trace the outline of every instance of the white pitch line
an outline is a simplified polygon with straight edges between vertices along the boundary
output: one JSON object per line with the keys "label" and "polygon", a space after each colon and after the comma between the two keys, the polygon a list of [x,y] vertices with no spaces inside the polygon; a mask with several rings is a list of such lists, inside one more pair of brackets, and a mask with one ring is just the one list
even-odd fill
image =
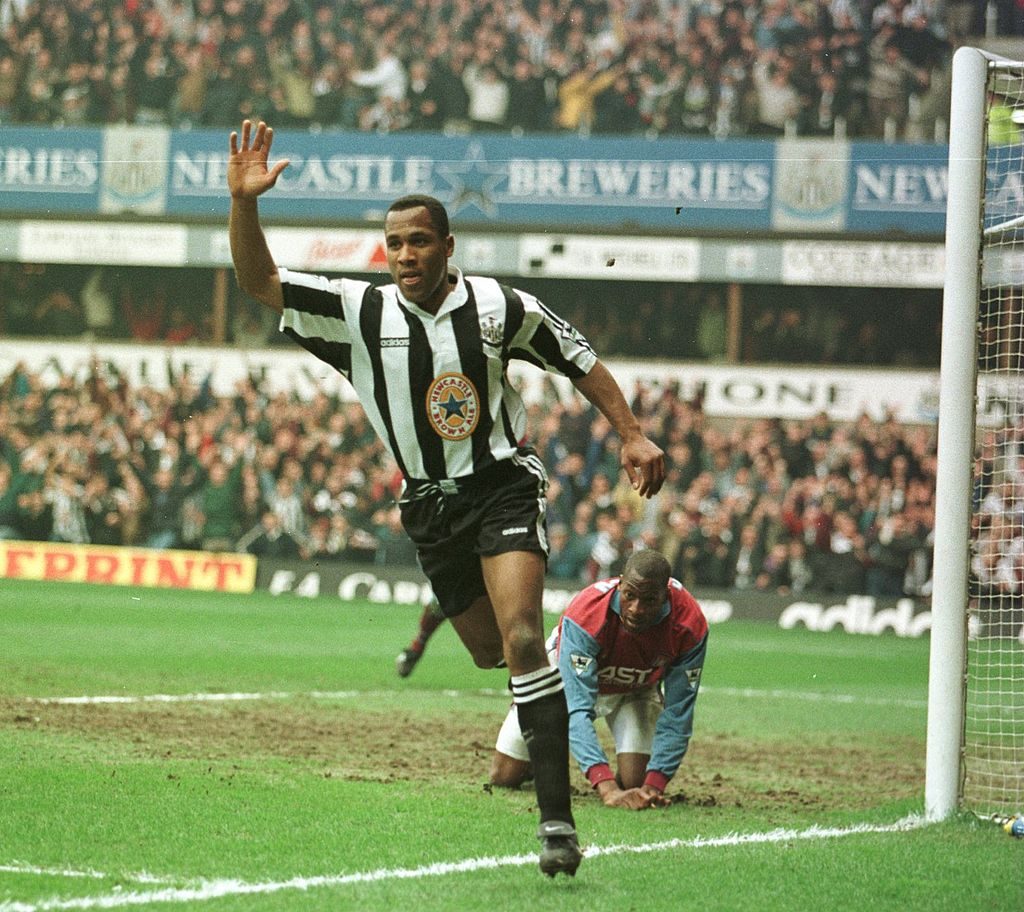
{"label": "white pitch line", "polygon": [[34,865],[14,861],[8,864],[0,864],[0,873],[6,873],[86,879],[117,879],[149,884],[167,884],[180,882],[180,878],[176,879],[152,875],[147,872],[139,872],[115,874],[88,869],[82,870]]}
{"label": "white pitch line", "polygon": [[[78,705],[211,702],[235,702],[273,700],[283,700],[301,698],[340,700],[359,698],[393,696],[400,691],[319,691],[297,692],[270,691],[266,692],[201,693],[130,695],[89,695],[54,697],[25,697],[27,702],[44,705]],[[508,690],[488,689],[472,690],[443,690],[442,694],[449,697],[472,696],[508,696]]]}
{"label": "white pitch line", "polygon": [[[301,698],[340,700],[359,698],[390,697],[411,691],[403,689],[391,691],[325,691],[287,692],[279,691],[257,692],[161,694],[135,695],[92,695],[45,697],[24,697],[27,702],[44,705],[98,705],[109,704],[235,702],[296,699]],[[775,689],[736,688],[703,685],[702,693],[750,699],[787,699],[848,705],[856,704],[913,708],[926,708],[928,701],[902,698],[871,697],[849,694]],[[470,690],[447,689],[440,691],[441,695],[454,698],[479,696],[509,698],[507,689],[482,688]]]}
{"label": "white pitch line", "polygon": [[701,692],[756,699],[791,699],[815,702],[823,702],[845,704],[857,704],[887,706],[898,706],[910,708],[927,708],[927,701],[923,699],[872,697],[848,694],[778,689],[767,690],[761,689],[708,686],[701,686]]}
{"label": "white pitch line", "polygon": [[367,692],[353,691],[322,692],[318,691],[304,693],[271,691],[266,692],[204,693],[129,695],[110,695],[54,697],[44,698],[26,698],[31,702],[46,705],[73,705],[212,702],[232,702],[289,699],[302,696],[309,697],[335,699],[346,699],[361,696],[367,696]]}
{"label": "white pitch line", "polygon": [[[409,880],[517,866],[537,864],[536,854],[507,856],[474,858],[453,862],[439,862],[415,868],[393,868],[339,875],[324,875],[254,883],[231,879],[200,881],[193,886],[149,891],[120,891],[102,896],[64,899],[57,897],[36,902],[0,901],[0,912],[55,912],[61,910],[109,909],[148,904],[200,902],[231,896],[256,895],[395,880]],[[681,849],[700,849],[809,840],[831,839],[857,835],[905,832],[928,825],[924,817],[913,815],[890,824],[859,824],[849,827],[829,828],[814,826],[804,830],[778,829],[766,832],[670,840],[642,845],[591,846],[584,851],[587,858],[625,854],[641,854]]]}
{"label": "white pitch line", "polygon": [[92,870],[80,870],[45,867],[14,862],[0,865],[0,873],[31,874],[36,875],[59,876],[71,878],[80,878],[103,879],[109,877],[105,873]]}

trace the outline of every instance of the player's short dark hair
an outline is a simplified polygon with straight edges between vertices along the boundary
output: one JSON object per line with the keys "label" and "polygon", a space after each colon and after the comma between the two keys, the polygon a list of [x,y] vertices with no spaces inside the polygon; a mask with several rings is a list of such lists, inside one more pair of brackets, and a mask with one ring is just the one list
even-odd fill
{"label": "player's short dark hair", "polygon": [[442,238],[447,238],[450,233],[450,226],[448,214],[444,205],[437,198],[424,194],[409,194],[401,197],[393,201],[386,212],[401,211],[421,207],[427,210],[433,226],[438,232]]}
{"label": "player's short dark hair", "polygon": [[671,573],[671,568],[667,559],[659,552],[652,549],[643,549],[630,555],[625,564],[622,573],[623,578],[631,578],[654,582],[661,586],[667,586]]}

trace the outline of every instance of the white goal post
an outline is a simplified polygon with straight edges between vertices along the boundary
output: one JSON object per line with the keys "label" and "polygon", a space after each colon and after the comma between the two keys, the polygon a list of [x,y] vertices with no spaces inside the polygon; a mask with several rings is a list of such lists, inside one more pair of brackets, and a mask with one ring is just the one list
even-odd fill
{"label": "white goal post", "polygon": [[965,46],[954,54],[951,105],[946,234],[946,270],[943,305],[931,645],[929,675],[925,807],[928,819],[943,819],[960,808],[984,816],[1024,811],[1024,503],[1024,105],[1024,64]]}

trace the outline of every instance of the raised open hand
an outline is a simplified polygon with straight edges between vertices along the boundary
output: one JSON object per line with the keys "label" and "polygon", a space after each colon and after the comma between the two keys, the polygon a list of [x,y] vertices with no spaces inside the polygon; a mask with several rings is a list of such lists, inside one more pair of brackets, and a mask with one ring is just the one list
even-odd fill
{"label": "raised open hand", "polygon": [[256,126],[255,133],[252,132],[252,122],[247,119],[242,123],[241,144],[237,132],[230,133],[230,151],[227,170],[228,187],[232,197],[239,199],[254,199],[274,186],[279,176],[290,162],[285,158],[268,168],[268,160],[273,138],[273,130],[261,120]]}

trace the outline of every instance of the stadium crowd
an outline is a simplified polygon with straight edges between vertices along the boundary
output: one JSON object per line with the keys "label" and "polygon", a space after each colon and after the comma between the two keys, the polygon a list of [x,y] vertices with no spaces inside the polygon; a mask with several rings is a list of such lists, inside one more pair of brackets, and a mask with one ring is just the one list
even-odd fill
{"label": "stadium crowd", "polygon": [[[118,341],[179,346],[212,342],[251,350],[292,343],[277,330],[274,316],[236,289],[229,277],[222,336],[218,337],[214,312],[214,268],[101,267],[64,264],[0,263],[0,334],[21,338],[55,338],[68,341]],[[793,286],[744,286],[738,334],[742,344],[734,359],[741,363],[788,363],[936,368],[939,362],[941,307],[938,291],[930,289],[863,289],[840,292],[836,289]],[[608,356],[726,362],[729,329],[725,286],[708,283],[646,282],[639,288],[614,280],[575,283],[531,277],[531,289],[544,301],[558,302],[558,310]],[[632,320],[619,318],[627,294]]]}
{"label": "stadium crowd", "polygon": [[[262,117],[279,129],[613,134],[714,136],[839,135],[930,141],[947,118],[952,48],[966,35],[984,28],[984,4],[963,1],[946,5],[938,0],[366,0],[6,0],[0,4],[0,124],[167,124],[181,129],[235,127],[245,117]],[[1005,29],[1019,25],[1010,9]]]}
{"label": "stadium crowd", "polygon": [[[112,365],[95,361],[51,384],[21,364],[0,380],[0,538],[246,552],[267,557],[410,564],[415,554],[397,515],[400,475],[356,403],[337,402],[322,393],[305,402],[286,394],[267,395],[253,379],[240,383],[232,396],[214,395],[209,378],[175,375],[165,389],[131,385]],[[666,451],[668,474],[663,491],[652,501],[641,500],[624,481],[618,462],[619,441],[605,419],[576,397],[562,400],[550,385],[531,407],[531,437],[549,469],[550,577],[580,583],[615,574],[632,551],[653,546],[668,556],[676,576],[695,591],[713,587],[790,593],[821,592],[919,596],[928,592],[934,511],[935,447],[934,430],[867,419],[835,424],[824,415],[801,421],[749,420],[718,427],[670,384],[633,389],[632,403],[648,434]]]}

